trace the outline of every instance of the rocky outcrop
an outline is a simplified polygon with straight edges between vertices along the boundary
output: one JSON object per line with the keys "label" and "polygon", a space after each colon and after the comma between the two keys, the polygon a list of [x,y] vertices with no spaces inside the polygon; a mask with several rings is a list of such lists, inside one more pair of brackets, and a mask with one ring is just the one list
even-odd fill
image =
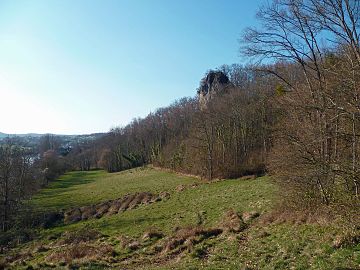
{"label": "rocky outcrop", "polygon": [[226,93],[233,85],[229,80],[229,78],[221,71],[209,71],[205,77],[201,80],[200,85],[197,92],[199,100],[199,105],[201,110],[206,109],[209,102],[209,101],[217,95],[221,93]]}

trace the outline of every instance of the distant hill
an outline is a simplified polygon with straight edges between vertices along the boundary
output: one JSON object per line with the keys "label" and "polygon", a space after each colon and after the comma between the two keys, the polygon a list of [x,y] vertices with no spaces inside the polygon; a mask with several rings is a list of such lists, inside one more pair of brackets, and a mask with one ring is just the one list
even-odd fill
{"label": "distant hill", "polygon": [[[63,135],[51,134],[57,137],[61,142],[62,145],[71,145],[82,142],[91,140],[95,140],[99,138],[105,134],[106,133],[93,133],[95,134],[73,135]],[[31,133],[23,134],[9,134],[0,132],[0,144],[7,138],[17,138],[27,145],[31,145],[35,146],[36,145],[40,142],[40,138],[46,134]]]}
{"label": "distant hill", "polygon": [[9,134],[0,132],[0,138],[11,137],[40,137],[44,134],[31,133],[23,134]]}
{"label": "distant hill", "polygon": [[[46,135],[46,134],[31,133],[21,134],[9,134],[0,132],[0,139],[8,137],[30,137],[37,138]],[[64,137],[74,138],[79,137],[92,137],[96,138],[101,136],[105,134],[106,133],[94,133],[92,134],[71,135],[68,135],[50,134],[55,136]]]}

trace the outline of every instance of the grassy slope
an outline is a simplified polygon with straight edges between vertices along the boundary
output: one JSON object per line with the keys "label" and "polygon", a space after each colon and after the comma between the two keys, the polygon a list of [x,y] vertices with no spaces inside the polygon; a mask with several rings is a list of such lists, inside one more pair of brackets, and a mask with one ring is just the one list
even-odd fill
{"label": "grassy slope", "polygon": [[[145,229],[153,225],[162,228],[165,232],[169,232],[176,226],[182,226],[196,223],[200,212],[204,211],[205,225],[214,225],[227,209],[232,208],[240,212],[253,210],[262,211],[270,209],[274,188],[266,177],[251,181],[240,182],[235,180],[223,181],[206,184],[195,178],[177,175],[173,173],[148,168],[146,169],[135,169],[113,174],[108,174],[103,171],[83,172],[74,172],[62,176],[47,189],[45,189],[32,199],[32,204],[39,209],[59,210],[67,208],[95,203],[102,201],[121,197],[125,194],[140,191],[158,192],[167,191],[171,194],[171,199],[167,201],[145,206],[117,215],[55,228],[48,232],[82,228],[82,226],[90,226],[108,234],[124,233],[131,236],[140,236]],[[188,185],[194,183],[204,184],[194,188],[189,188],[181,192],[176,192],[176,187],[180,185]]]}
{"label": "grassy slope", "polygon": [[135,169],[116,173],[109,174],[104,171],[74,172],[69,173],[62,176],[56,181],[51,184],[49,188],[43,190],[36,196],[32,200],[32,204],[39,208],[46,209],[60,210],[60,209],[91,204],[121,197],[127,193],[133,193],[139,191],[143,191],[158,192],[167,190],[178,186],[176,185],[193,183],[195,179],[188,177],[173,177],[169,173],[162,171]]}
{"label": "grassy slope", "polygon": [[[51,210],[61,209],[93,203],[120,197],[125,194],[140,191],[150,191],[154,192],[167,191],[172,194],[169,200],[127,211],[121,214],[59,227],[41,231],[41,235],[38,243],[47,243],[48,236],[69,231],[83,230],[87,228],[94,228],[109,236],[108,240],[118,251],[121,257],[129,254],[118,245],[117,236],[124,235],[135,238],[141,236],[149,227],[154,227],[169,235],[175,227],[180,227],[197,223],[201,214],[205,227],[216,226],[226,210],[232,208],[240,212],[255,210],[262,213],[270,211],[275,199],[276,189],[267,176],[251,180],[229,180],[204,184],[194,188],[189,188],[181,192],[176,192],[176,187],[181,184],[187,185],[201,181],[195,178],[181,176],[171,173],[148,168],[146,169],[136,169],[114,174],[108,174],[102,171],[84,172],[73,172],[62,177],[33,199],[32,203],[35,207]],[[210,254],[205,261],[189,254],[179,261],[160,266],[143,265],[144,269],[154,268],[169,269],[197,269],[201,268],[214,269],[240,269],[246,265],[250,266],[254,269],[333,269],[337,267],[360,267],[360,246],[349,248],[334,249],[330,246],[337,233],[333,228],[316,225],[297,225],[283,224],[279,225],[253,226],[245,232],[235,235],[223,235],[215,239],[211,239],[200,245],[207,245]],[[47,253],[36,254],[30,263],[35,266],[46,257]],[[30,243],[21,248],[38,244]],[[144,255],[143,261],[149,259]]]}

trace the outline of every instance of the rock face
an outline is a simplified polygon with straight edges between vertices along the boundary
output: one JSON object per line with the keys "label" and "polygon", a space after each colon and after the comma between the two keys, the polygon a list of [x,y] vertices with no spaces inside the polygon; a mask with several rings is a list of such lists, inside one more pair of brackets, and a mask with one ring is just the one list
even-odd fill
{"label": "rock face", "polygon": [[220,93],[228,92],[227,91],[228,89],[234,85],[230,82],[228,77],[221,71],[209,71],[205,77],[201,80],[200,85],[197,92],[198,95],[200,108],[201,110],[206,109],[208,104],[210,100]]}

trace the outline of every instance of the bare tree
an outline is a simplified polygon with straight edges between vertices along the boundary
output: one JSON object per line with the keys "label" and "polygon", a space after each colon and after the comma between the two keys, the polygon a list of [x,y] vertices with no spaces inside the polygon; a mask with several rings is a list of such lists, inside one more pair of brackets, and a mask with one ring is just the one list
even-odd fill
{"label": "bare tree", "polygon": [[26,150],[14,144],[10,141],[5,144],[0,146],[0,201],[1,203],[0,208],[1,212],[0,218],[1,226],[1,230],[6,231],[9,227],[12,215],[20,201],[25,195],[25,182],[28,178],[28,174],[30,165],[30,160]]}
{"label": "bare tree", "polygon": [[[304,197],[316,198],[318,193],[322,201],[326,204],[339,200],[338,192],[342,189],[342,184],[346,183],[348,192],[358,198],[358,167],[357,160],[359,148],[357,142],[359,133],[358,122],[358,98],[359,40],[358,32],[359,10],[359,2],[343,0],[275,0],[270,4],[263,6],[259,12],[258,17],[262,23],[262,29],[248,29],[244,35],[243,53],[260,61],[266,58],[297,66],[302,72],[303,80],[292,81],[289,77],[283,76],[272,69],[271,73],[284,82],[287,88],[286,95],[275,101],[281,103],[281,108],[283,115],[282,129],[277,134],[277,148],[278,153],[274,152],[272,167],[286,185],[291,184],[301,189]],[[290,155],[280,155],[283,151],[288,151]],[[347,151],[345,146],[349,146],[352,151]],[[353,161],[348,163],[349,158]]]}

